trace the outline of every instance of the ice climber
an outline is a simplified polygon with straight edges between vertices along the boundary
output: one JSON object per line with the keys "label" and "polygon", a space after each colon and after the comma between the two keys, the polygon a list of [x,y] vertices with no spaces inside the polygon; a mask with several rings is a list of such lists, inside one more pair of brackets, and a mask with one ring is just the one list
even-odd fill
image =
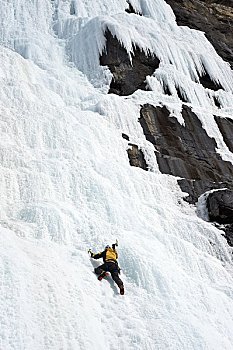
{"label": "ice climber", "polygon": [[97,279],[101,281],[107,274],[106,272],[110,272],[112,278],[118,286],[120,290],[120,294],[123,295],[124,293],[124,286],[122,281],[119,276],[120,271],[117,260],[118,256],[118,254],[116,250],[116,248],[117,242],[116,244],[112,244],[111,248],[108,244],[105,248],[105,250],[100,253],[94,254],[90,249],[89,251],[91,258],[96,259],[103,258],[104,264],[101,265],[95,268],[94,270],[97,275],[99,275]]}

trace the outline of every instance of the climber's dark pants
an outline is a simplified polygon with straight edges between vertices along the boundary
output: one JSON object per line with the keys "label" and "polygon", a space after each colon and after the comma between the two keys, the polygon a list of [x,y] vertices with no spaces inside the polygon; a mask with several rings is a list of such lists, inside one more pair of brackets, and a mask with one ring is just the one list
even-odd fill
{"label": "climber's dark pants", "polygon": [[118,264],[113,262],[105,262],[103,265],[99,266],[94,270],[97,275],[99,275],[104,272],[108,272],[107,271],[111,273],[111,276],[112,278],[118,286],[119,287],[124,284],[123,283],[122,281],[119,277],[119,271]]}

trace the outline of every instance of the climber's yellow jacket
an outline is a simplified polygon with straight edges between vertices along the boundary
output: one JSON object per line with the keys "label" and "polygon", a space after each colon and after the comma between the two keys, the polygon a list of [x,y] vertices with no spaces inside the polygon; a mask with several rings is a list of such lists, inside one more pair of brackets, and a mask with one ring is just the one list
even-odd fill
{"label": "climber's yellow jacket", "polygon": [[108,248],[103,251],[103,252],[95,254],[92,254],[92,258],[96,259],[103,258],[103,261],[106,262],[117,262],[118,254],[116,250],[112,248]]}

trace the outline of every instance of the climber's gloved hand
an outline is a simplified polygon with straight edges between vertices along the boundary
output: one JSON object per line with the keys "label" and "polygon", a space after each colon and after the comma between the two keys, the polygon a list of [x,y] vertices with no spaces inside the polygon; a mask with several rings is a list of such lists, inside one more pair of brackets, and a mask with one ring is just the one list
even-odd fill
{"label": "climber's gloved hand", "polygon": [[95,255],[93,253],[90,248],[88,251],[88,254],[90,254],[91,258]]}

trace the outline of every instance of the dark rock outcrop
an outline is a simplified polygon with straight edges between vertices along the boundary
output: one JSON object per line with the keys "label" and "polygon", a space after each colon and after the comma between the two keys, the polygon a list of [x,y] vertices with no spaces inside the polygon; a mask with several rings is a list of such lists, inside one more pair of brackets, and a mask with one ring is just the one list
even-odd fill
{"label": "dark rock outcrop", "polygon": [[224,89],[223,88],[219,83],[212,81],[208,73],[206,71],[206,73],[199,77],[200,82],[203,86],[204,87],[210,89],[214,91],[216,91],[220,89]]}
{"label": "dark rock outcrop", "polygon": [[75,8],[75,4],[73,0],[72,0],[70,4],[70,15],[75,15],[76,13]]}
{"label": "dark rock outcrop", "polygon": [[224,227],[225,235],[224,235],[229,245],[233,247],[233,224],[225,224]]}
{"label": "dark rock outcrop", "polygon": [[231,152],[233,152],[233,120],[229,118],[223,118],[216,116],[215,115],[215,120],[223,137],[224,141]]}
{"label": "dark rock outcrop", "polygon": [[185,103],[192,102],[188,100],[185,92],[181,87],[177,86],[176,87],[177,94],[181,101]]}
{"label": "dark rock outcrop", "polygon": [[137,145],[128,143],[130,144],[128,145],[132,147],[132,148],[127,150],[128,155],[130,164],[132,166],[139,167],[145,170],[149,170],[148,169],[144,156],[143,152],[139,149]]}
{"label": "dark rock outcrop", "polygon": [[205,1],[195,0],[165,0],[172,8],[176,16],[178,25],[182,25],[205,32],[207,38],[212,44],[219,55],[233,67],[233,0],[209,0]]}
{"label": "dark rock outcrop", "polygon": [[147,104],[141,108],[139,121],[142,127],[147,140],[153,143],[157,151],[156,156],[161,172],[191,179],[202,179],[216,182],[223,181],[223,176],[226,180],[231,181],[233,174],[233,167],[231,163],[222,160],[220,156],[216,151],[217,146],[216,141],[208,136],[200,121],[197,116],[193,113],[189,107],[183,105],[182,115],[185,122],[185,126],[181,125],[175,117],[169,117],[170,113],[166,107],[157,107]]}
{"label": "dark rock outcrop", "polygon": [[233,189],[233,165],[229,162],[224,161],[216,151],[217,146],[216,141],[208,136],[199,119],[189,107],[183,105],[182,115],[186,125],[181,125],[175,117],[170,117],[170,113],[166,107],[157,107],[147,104],[141,108],[139,121],[143,129],[146,139],[155,145],[155,153],[160,171],[164,173],[180,177],[185,179],[179,181],[182,190],[190,194],[186,199],[189,203],[195,203],[200,195],[208,190],[224,187],[223,185]]}
{"label": "dark rock outcrop", "polygon": [[129,141],[129,136],[123,133],[122,134],[122,138],[127,139],[125,140]]}
{"label": "dark rock outcrop", "polygon": [[213,97],[215,105],[219,108],[221,108],[221,104],[218,98],[214,96]]}
{"label": "dark rock outcrop", "polygon": [[124,96],[129,95],[139,89],[143,90],[147,89],[145,80],[147,75],[152,75],[159,66],[160,61],[156,56],[152,55],[147,55],[137,47],[135,47],[134,54],[132,58],[132,65],[128,55],[124,47],[119,42],[116,37],[113,37],[109,30],[104,34],[107,40],[106,45],[106,52],[101,55],[100,60],[100,64],[104,66],[108,66],[113,76],[112,83],[111,81],[109,93],[114,93],[118,95]]}
{"label": "dark rock outcrop", "polygon": [[207,200],[207,205],[210,221],[215,221],[219,223],[220,224],[233,224],[233,191],[226,189],[223,190],[215,191],[214,192],[209,194]]}
{"label": "dark rock outcrop", "polygon": [[233,191],[226,189],[220,190],[209,194],[207,198],[207,207],[210,221],[215,222],[222,225],[225,232],[225,236],[229,244],[229,245],[233,246]]}
{"label": "dark rock outcrop", "polygon": [[133,7],[131,3],[128,1],[128,3],[129,7],[125,10],[127,13],[131,13],[136,14],[142,16],[142,14],[141,13],[136,11]]}
{"label": "dark rock outcrop", "polygon": [[185,201],[191,204],[195,204],[200,196],[207,191],[214,189],[219,189],[228,187],[228,183],[222,182],[215,182],[207,180],[202,179],[198,180],[192,179],[194,180],[188,179],[181,179],[177,181],[182,191],[188,193],[189,195],[184,198]]}

